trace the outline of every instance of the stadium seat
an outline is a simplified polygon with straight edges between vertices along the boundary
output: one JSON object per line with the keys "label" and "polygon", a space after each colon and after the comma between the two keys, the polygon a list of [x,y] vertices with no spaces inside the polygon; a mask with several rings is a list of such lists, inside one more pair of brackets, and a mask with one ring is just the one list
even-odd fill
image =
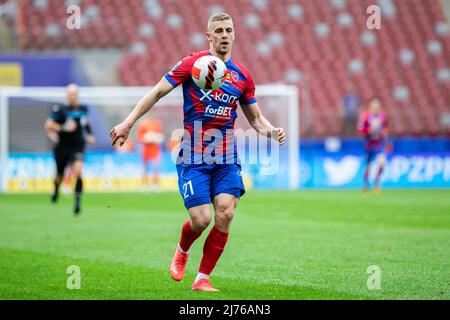
{"label": "stadium seat", "polygon": [[302,128],[302,133],[318,136],[339,135],[338,107],[349,83],[353,83],[364,101],[375,95],[380,97],[392,117],[391,125],[393,134],[403,135],[438,134],[440,117],[450,112],[450,65],[447,58],[450,54],[450,32],[442,9],[437,1],[426,2],[419,0],[381,2],[385,16],[381,30],[366,30],[366,9],[373,1],[368,0],[352,1],[318,1],[302,0],[281,2],[257,0],[249,1],[230,0],[220,5],[212,0],[205,0],[200,8],[194,0],[177,1],[163,0],[79,0],[80,6],[84,13],[82,30],[66,30],[65,25],[66,13],[59,0],[36,0],[33,5],[24,7],[25,32],[20,40],[24,50],[41,50],[65,48],[120,48],[125,51],[117,70],[124,85],[151,85],[182,57],[207,46],[203,37],[206,21],[210,14],[224,10],[233,16],[237,30],[236,57],[251,70],[257,83],[287,82],[301,86],[303,80],[308,82],[310,101],[313,114],[311,128]]}

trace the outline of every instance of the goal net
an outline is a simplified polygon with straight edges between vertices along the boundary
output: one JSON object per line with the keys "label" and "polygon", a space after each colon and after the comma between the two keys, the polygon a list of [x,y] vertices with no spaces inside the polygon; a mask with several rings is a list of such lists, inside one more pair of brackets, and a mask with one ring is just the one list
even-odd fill
{"label": "goal net", "polygon": [[[47,137],[44,130],[44,123],[51,113],[53,105],[65,102],[65,88],[0,88],[0,151],[1,169],[0,192],[49,192],[52,188],[52,182],[55,172],[51,141]],[[109,136],[110,129],[126,117],[138,100],[148,92],[149,88],[137,87],[80,87],[80,103],[88,106],[91,125],[96,138],[96,143],[87,147],[83,172],[87,191],[145,191],[142,177],[149,168],[144,168],[141,155],[142,147],[136,137],[136,128],[140,122],[133,128],[129,140],[123,148],[112,148]],[[242,165],[242,174],[247,188],[275,189],[295,189],[299,187],[299,100],[297,87],[284,85],[263,85],[256,88],[257,99],[265,117],[276,126],[285,128],[287,136],[287,143],[281,147],[258,134],[252,129],[239,107],[235,127],[235,133],[238,151]],[[162,155],[157,169],[161,191],[178,190],[174,155],[180,138],[174,134],[183,128],[183,101],[181,88],[177,88],[159,101],[146,117],[157,118],[162,124],[164,140],[161,144]],[[70,170],[66,170],[65,183],[70,187]]]}

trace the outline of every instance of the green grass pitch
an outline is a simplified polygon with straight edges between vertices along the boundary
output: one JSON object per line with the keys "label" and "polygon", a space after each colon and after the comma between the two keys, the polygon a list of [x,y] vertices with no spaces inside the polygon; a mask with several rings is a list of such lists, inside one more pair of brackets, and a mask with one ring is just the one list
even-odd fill
{"label": "green grass pitch", "polygon": [[[76,219],[71,214],[72,198],[61,195],[60,204],[51,206],[48,195],[0,195],[0,299],[450,299],[450,190],[387,190],[379,195],[370,194],[365,196],[359,191],[305,191],[289,192],[249,191],[240,201],[233,223],[228,244],[211,278],[219,293],[193,293],[190,288],[198,267],[207,231],[193,246],[185,278],[181,283],[170,280],[168,269],[179,235],[182,223],[188,218],[180,197],[177,193],[145,194],[86,194],[83,200],[83,213]],[[66,286],[67,277],[66,268],[71,265],[79,265],[81,273],[81,289],[69,290]],[[372,265],[380,266],[381,274],[381,290],[369,290],[367,268]]]}

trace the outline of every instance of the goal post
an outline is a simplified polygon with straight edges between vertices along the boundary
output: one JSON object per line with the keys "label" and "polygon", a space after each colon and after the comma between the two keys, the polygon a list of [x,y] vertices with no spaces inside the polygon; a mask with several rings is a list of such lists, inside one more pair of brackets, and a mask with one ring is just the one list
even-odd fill
{"label": "goal post", "polygon": [[8,167],[9,145],[9,117],[8,108],[9,110],[8,101],[8,90],[0,88],[0,169],[0,192],[7,192],[8,172]]}
{"label": "goal post", "polygon": [[[2,87],[0,91],[0,192],[46,192],[50,188],[54,170],[51,153],[52,147],[44,132],[44,123],[51,111],[52,106],[57,103],[64,103],[66,87]],[[87,190],[102,191],[139,191],[140,178],[142,171],[139,150],[139,145],[136,141],[133,151],[126,154],[112,148],[109,139],[109,130],[126,116],[141,97],[149,91],[151,87],[80,87],[80,103],[88,105],[92,125],[97,138],[96,145],[87,148],[84,173],[87,177]],[[297,86],[277,85],[260,85],[256,87],[256,97],[265,117],[276,126],[286,128],[287,143],[279,149],[279,170],[270,174],[265,173],[258,164],[242,165],[245,176],[244,181],[256,188],[297,189],[300,181],[299,158],[299,94]],[[158,117],[164,125],[165,149],[170,151],[169,139],[172,132],[183,127],[183,92],[179,86],[160,101],[150,112],[150,116]],[[176,172],[174,163],[169,163],[171,155],[163,155],[161,166],[162,179],[165,185],[165,190],[176,190]],[[251,128],[239,107],[235,128],[247,130]],[[129,137],[135,137],[135,127]]]}

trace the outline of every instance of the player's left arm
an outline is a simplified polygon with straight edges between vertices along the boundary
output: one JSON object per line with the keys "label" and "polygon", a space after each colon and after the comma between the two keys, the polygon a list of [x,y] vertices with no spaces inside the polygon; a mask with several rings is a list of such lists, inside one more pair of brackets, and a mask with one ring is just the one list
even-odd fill
{"label": "player's left arm", "polygon": [[252,127],[260,134],[264,135],[277,141],[282,145],[286,140],[286,136],[283,128],[279,127],[275,127],[264,117],[258,104],[255,95],[255,85],[250,73],[247,73],[246,78],[246,84],[241,97],[239,101],[244,114],[247,119]]}
{"label": "player's left arm", "polygon": [[393,145],[391,141],[389,140],[389,136],[388,121],[387,116],[384,116],[382,127],[382,133],[384,138],[385,144],[385,151],[388,155],[389,154],[393,152]]}
{"label": "player's left arm", "polygon": [[96,140],[95,135],[93,133],[90,121],[88,121],[86,125],[86,130],[87,134],[86,137],[86,141],[90,144],[95,144]]}
{"label": "player's left arm", "polygon": [[[86,141],[90,144],[95,144],[96,140],[95,136],[93,133],[93,132],[90,120],[87,118],[86,120],[85,129],[87,133],[86,137]],[[88,109],[86,109],[86,113],[88,113]]]}
{"label": "player's left arm", "polygon": [[386,115],[384,117],[382,127],[383,125],[383,133],[386,139],[388,139],[389,132],[388,125],[388,119]]}
{"label": "player's left arm", "polygon": [[246,105],[242,105],[242,109],[245,116],[249,122],[252,127],[259,133],[275,140],[282,144],[286,141],[286,136],[283,128],[279,127],[274,127],[263,115],[261,111],[257,102]]}

